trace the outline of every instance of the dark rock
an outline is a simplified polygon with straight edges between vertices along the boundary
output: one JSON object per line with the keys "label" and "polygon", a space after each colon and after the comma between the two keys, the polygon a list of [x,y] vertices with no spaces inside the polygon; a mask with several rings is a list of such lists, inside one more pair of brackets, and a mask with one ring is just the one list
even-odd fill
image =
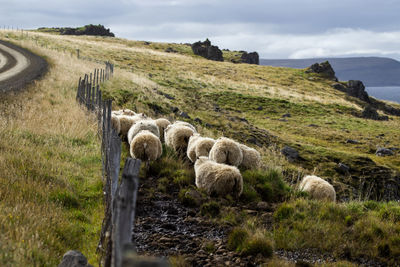
{"label": "dark rock", "polygon": [[155,89],[158,94],[163,96],[168,99],[173,100],[174,100],[176,99],[172,96],[168,94],[163,92],[156,89]]}
{"label": "dark rock", "polygon": [[215,104],[214,107],[214,111],[217,112],[221,112],[221,110],[219,106],[220,105]]}
{"label": "dark rock", "polygon": [[259,65],[259,56],[257,52],[252,52],[250,53],[244,52],[241,57],[242,62],[244,63],[253,64]]}
{"label": "dark rock", "polygon": [[171,111],[174,113],[175,113],[179,112],[179,108],[177,107],[171,107]]}
{"label": "dark rock", "polygon": [[376,110],[375,108],[370,105],[367,105],[364,109],[361,115],[362,118],[377,120],[382,120],[386,121],[388,120],[388,116],[380,116]]}
{"label": "dark rock", "polygon": [[185,112],[181,111],[178,115],[181,117],[185,118],[190,119],[190,116]]}
{"label": "dark rock", "polygon": [[147,41],[146,41],[145,40],[144,45],[150,45],[152,43]]}
{"label": "dark rock", "polygon": [[218,61],[223,61],[223,57],[222,52],[218,47],[219,46],[212,46],[210,41],[207,39],[203,42],[199,41],[192,44],[192,50],[195,55],[198,55],[211,60]]}
{"label": "dark rock", "polygon": [[243,122],[248,123],[248,120],[245,118],[239,118],[239,121]]}
{"label": "dark rock", "polygon": [[394,155],[394,153],[391,149],[385,148],[381,147],[383,148],[378,148],[375,154],[378,156],[390,156]]}
{"label": "dark rock", "polygon": [[349,80],[348,83],[348,87],[346,91],[348,95],[358,98],[363,101],[370,103],[370,100],[368,94],[365,90],[365,86],[363,85],[362,81],[356,80]]}
{"label": "dark rock", "polygon": [[315,128],[320,127],[318,125],[314,124],[309,124],[308,127],[313,127]]}
{"label": "dark rock", "polygon": [[282,118],[291,117],[291,114],[290,113],[286,113],[282,115]]}
{"label": "dark rock", "polygon": [[346,143],[351,144],[357,144],[361,143],[357,140],[348,139],[347,141],[346,139]]}
{"label": "dark rock", "polygon": [[262,144],[256,137],[252,136],[246,140],[248,141],[246,142],[253,144],[258,145],[256,146],[262,147]]}
{"label": "dark rock", "polygon": [[110,33],[110,29],[106,29],[103,25],[95,25],[91,24],[83,27],[73,28],[61,28],[60,30],[60,34],[63,35],[83,35],[102,36],[106,36],[112,37],[116,36],[111,32]]}
{"label": "dark rock", "polygon": [[59,267],[92,267],[92,265],[88,264],[87,259],[81,252],[74,250],[70,250],[64,254],[62,261],[58,266]]}
{"label": "dark rock", "polygon": [[202,124],[202,120],[199,118],[195,118],[194,121],[200,124]]}
{"label": "dark rock", "polygon": [[286,157],[289,162],[293,162],[299,159],[299,154],[297,150],[289,146],[285,146],[281,151],[282,154]]}
{"label": "dark rock", "polygon": [[344,85],[340,83],[336,83],[332,85],[333,88],[337,90],[339,90],[343,92],[347,92],[347,87]]}
{"label": "dark rock", "polygon": [[328,61],[327,61],[320,63],[316,63],[310,66],[305,72],[308,73],[317,73],[322,75],[329,79],[336,81],[337,81],[337,79],[335,75],[335,73],[332,67]]}
{"label": "dark rock", "polygon": [[256,110],[260,110],[259,111],[263,110],[263,108],[264,107],[260,106],[259,107],[258,106]]}
{"label": "dark rock", "polygon": [[167,47],[169,48],[165,49],[165,52],[170,53],[175,53],[179,52],[177,51],[171,47]]}
{"label": "dark rock", "polygon": [[347,174],[349,172],[350,168],[350,167],[342,163],[339,163],[337,166],[337,170],[343,173]]}

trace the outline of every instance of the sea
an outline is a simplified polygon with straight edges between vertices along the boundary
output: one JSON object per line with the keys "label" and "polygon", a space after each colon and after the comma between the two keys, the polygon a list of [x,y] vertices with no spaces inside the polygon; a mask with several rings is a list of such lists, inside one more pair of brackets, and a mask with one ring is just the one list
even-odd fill
{"label": "sea", "polygon": [[366,87],[365,91],[366,90],[370,96],[372,96],[375,98],[379,99],[392,101],[396,102],[400,104],[400,87],[396,86],[392,86],[394,87]]}

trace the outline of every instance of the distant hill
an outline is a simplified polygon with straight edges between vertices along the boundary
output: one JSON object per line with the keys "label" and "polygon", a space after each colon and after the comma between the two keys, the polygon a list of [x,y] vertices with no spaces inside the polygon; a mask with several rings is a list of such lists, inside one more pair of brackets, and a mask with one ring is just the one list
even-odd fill
{"label": "distant hill", "polygon": [[370,87],[385,86],[400,86],[400,62],[391,58],[375,57],[352,57],[350,58],[322,58],[300,59],[260,59],[260,65],[278,66],[296,68],[305,68],[317,62],[322,62],[328,60],[332,66],[339,80],[345,81],[350,80],[361,80],[365,85]]}

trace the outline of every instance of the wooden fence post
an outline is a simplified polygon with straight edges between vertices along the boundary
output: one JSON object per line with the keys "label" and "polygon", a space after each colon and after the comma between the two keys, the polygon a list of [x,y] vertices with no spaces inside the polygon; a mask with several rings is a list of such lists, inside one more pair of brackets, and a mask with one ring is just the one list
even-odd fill
{"label": "wooden fence post", "polygon": [[113,247],[112,262],[112,266],[120,267],[122,262],[122,257],[124,249],[132,244],[131,242],[135,213],[137,196],[137,192],[139,184],[139,180],[140,160],[136,159],[128,158],[125,163],[122,175],[122,181],[117,191],[117,195],[114,204],[113,228],[112,241]]}

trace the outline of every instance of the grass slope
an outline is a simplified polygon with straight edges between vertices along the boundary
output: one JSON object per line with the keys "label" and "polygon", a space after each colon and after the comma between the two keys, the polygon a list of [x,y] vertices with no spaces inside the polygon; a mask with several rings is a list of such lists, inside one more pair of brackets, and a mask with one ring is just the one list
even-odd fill
{"label": "grass slope", "polygon": [[50,64],[49,71],[42,80],[36,81],[23,92],[16,94],[2,95],[0,99],[0,183],[0,266],[55,266],[59,264],[64,253],[71,249],[77,249],[83,252],[93,264],[98,261],[95,251],[97,246],[103,215],[100,147],[97,137],[97,125],[95,119],[89,116],[75,102],[75,88],[79,76],[99,66],[72,58],[67,54],[39,48],[31,42],[7,38],[5,32],[0,32],[0,38],[12,41],[46,58]]}

